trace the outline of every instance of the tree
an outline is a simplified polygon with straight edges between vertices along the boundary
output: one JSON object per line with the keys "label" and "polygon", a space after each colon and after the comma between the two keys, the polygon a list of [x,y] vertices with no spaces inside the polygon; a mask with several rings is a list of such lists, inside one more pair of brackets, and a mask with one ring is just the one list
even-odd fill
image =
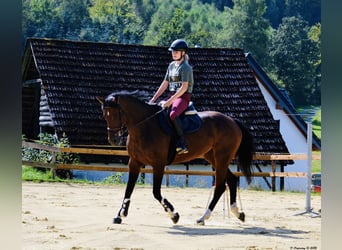
{"label": "tree", "polygon": [[90,18],[92,19],[93,23],[94,36],[101,41],[107,41],[119,43],[141,43],[143,34],[142,23],[141,19],[135,13],[133,5],[127,0],[94,0],[93,5],[89,8]]}
{"label": "tree", "polygon": [[81,35],[81,31],[86,25],[89,21],[88,6],[90,3],[86,0],[62,0],[62,1],[58,8],[56,9],[61,21],[61,25],[59,37],[62,38],[66,37],[69,39],[79,40]]}
{"label": "tree", "polygon": [[151,22],[145,34],[144,40],[144,44],[153,45],[162,45],[166,46],[170,44],[174,39],[179,38],[178,36],[185,37],[183,31],[179,31],[180,29],[183,30],[182,24],[183,24],[185,12],[184,11],[184,3],[179,0],[171,2],[161,0],[157,2],[158,8],[151,18]]}
{"label": "tree", "polygon": [[186,21],[191,24],[191,31],[186,37],[188,41],[192,46],[196,45],[200,45],[202,47],[218,47],[222,45],[218,41],[218,36],[224,32],[222,32],[225,19],[225,14],[217,9],[214,4],[209,5],[207,4],[201,4],[195,0],[192,4],[191,8],[186,17]]}
{"label": "tree", "polygon": [[269,20],[270,23],[273,28],[277,28],[281,22],[282,19],[284,15],[285,3],[283,0],[266,0],[267,10],[264,16],[265,18]]}
{"label": "tree", "polygon": [[318,23],[317,24],[311,27],[309,33],[309,38],[313,41],[315,45],[315,49],[317,52],[317,57],[314,58],[317,60],[314,60],[313,64],[315,72],[315,79],[314,84],[315,84],[314,88],[313,97],[314,102],[311,104],[316,104],[316,105],[321,103],[321,25],[322,24]]}
{"label": "tree", "polygon": [[177,0],[170,2],[159,0],[157,2],[159,7],[152,17],[151,20],[148,31],[145,33],[144,44],[157,45],[169,45],[175,38],[185,38],[191,47],[195,46],[197,44],[203,47],[212,47],[219,46],[217,39],[217,34],[222,33],[222,29],[224,20],[224,14],[213,5],[203,4],[198,1],[185,2],[181,0]]}
{"label": "tree", "polygon": [[277,29],[281,22],[282,18],[287,17],[295,16],[296,17],[300,16],[309,23],[309,27],[321,21],[321,0],[286,0],[288,1],[280,0],[266,0],[267,10],[266,15],[265,13],[265,18],[269,20],[273,28]]}
{"label": "tree", "polygon": [[270,47],[270,56],[273,69],[278,78],[278,83],[284,86],[295,105],[304,105],[313,104],[312,95],[315,90],[315,67],[314,65],[317,61],[317,47],[313,41],[308,37],[309,28],[308,23],[300,17],[289,17],[283,18],[282,22],[274,33],[271,46]]}
{"label": "tree", "polygon": [[227,21],[225,31],[221,37],[221,42],[224,47],[233,47],[242,48],[246,52],[251,52],[258,62],[262,65],[266,65],[267,49],[269,42],[269,35],[271,31],[271,27],[268,21],[263,17],[266,11],[265,0],[234,0],[234,8],[226,10]]}
{"label": "tree", "polygon": [[144,29],[147,29],[149,25],[151,22],[151,18],[153,14],[157,11],[158,6],[157,1],[153,0],[131,0],[135,5],[135,11],[137,15],[141,18],[143,23]]}
{"label": "tree", "polygon": [[170,21],[166,23],[165,23],[161,26],[159,39],[158,44],[163,45],[168,45],[174,40],[180,38],[184,38],[184,34],[185,34],[189,33],[186,31],[190,29],[189,24],[187,29],[184,21],[185,17],[185,12],[184,10],[180,8],[176,8]]}
{"label": "tree", "polygon": [[55,38],[59,31],[61,22],[56,10],[57,5],[55,0],[23,0],[23,16],[22,18],[23,40],[24,43],[27,37],[46,37]]}
{"label": "tree", "polygon": [[233,1],[231,0],[201,0],[202,3],[213,4],[218,10],[223,11],[225,7],[229,7],[232,8],[233,6]]}
{"label": "tree", "polygon": [[321,21],[321,0],[286,0],[285,3],[284,17],[289,17],[293,16],[297,17],[300,16],[305,20],[307,21],[310,26],[315,24],[316,23]]}

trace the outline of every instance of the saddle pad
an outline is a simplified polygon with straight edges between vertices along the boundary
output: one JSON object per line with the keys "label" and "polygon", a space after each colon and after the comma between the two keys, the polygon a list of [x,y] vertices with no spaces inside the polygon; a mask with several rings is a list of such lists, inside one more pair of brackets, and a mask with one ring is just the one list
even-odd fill
{"label": "saddle pad", "polygon": [[[189,111],[188,108],[184,113],[179,116],[180,121],[181,119],[181,123],[182,129],[184,134],[187,134],[195,132],[201,127],[202,121],[198,114],[197,113],[194,109],[190,107]],[[165,110],[159,114],[159,119],[160,125],[164,132],[168,134],[169,135],[175,135],[175,131],[170,121],[169,115],[167,110]],[[191,114],[187,114],[188,111]]]}

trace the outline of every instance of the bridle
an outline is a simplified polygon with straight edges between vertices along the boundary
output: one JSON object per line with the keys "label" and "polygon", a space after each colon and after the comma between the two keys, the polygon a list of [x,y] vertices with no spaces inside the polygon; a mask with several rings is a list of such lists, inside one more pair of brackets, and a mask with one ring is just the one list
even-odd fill
{"label": "bridle", "polygon": [[120,105],[116,102],[115,103],[108,105],[106,105],[103,109],[107,108],[111,108],[118,107],[119,112],[118,116],[119,114],[119,122],[120,126],[114,127],[109,127],[107,123],[107,132],[109,132],[116,133],[121,132],[121,134],[123,134],[124,128],[122,120],[121,109]]}
{"label": "bridle", "polygon": [[124,127],[125,126],[123,126],[114,128],[107,127],[107,131],[109,132],[116,133],[120,132],[123,133]]}

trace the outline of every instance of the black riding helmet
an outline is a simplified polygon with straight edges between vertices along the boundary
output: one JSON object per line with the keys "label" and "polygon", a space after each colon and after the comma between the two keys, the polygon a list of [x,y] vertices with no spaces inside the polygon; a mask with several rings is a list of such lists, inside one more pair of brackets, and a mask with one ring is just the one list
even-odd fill
{"label": "black riding helmet", "polygon": [[173,41],[168,50],[171,51],[178,51],[182,50],[186,52],[188,48],[188,46],[187,42],[183,39],[178,39],[174,41]]}

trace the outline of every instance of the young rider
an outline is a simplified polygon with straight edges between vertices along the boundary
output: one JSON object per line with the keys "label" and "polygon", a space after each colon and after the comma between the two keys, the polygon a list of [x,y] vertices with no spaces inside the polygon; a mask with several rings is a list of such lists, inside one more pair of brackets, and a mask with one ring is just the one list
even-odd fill
{"label": "young rider", "polygon": [[179,117],[185,110],[188,106],[190,101],[194,83],[193,78],[193,72],[192,68],[188,63],[188,54],[187,56],[188,45],[184,39],[174,40],[168,50],[172,52],[173,61],[169,65],[165,76],[160,86],[150,101],[150,103],[154,103],[168,88],[169,94],[166,100],[160,102],[160,105],[164,108],[172,107],[169,114],[170,118],[179,138],[176,147],[177,154],[188,153],[188,149],[185,141],[181,122]]}

